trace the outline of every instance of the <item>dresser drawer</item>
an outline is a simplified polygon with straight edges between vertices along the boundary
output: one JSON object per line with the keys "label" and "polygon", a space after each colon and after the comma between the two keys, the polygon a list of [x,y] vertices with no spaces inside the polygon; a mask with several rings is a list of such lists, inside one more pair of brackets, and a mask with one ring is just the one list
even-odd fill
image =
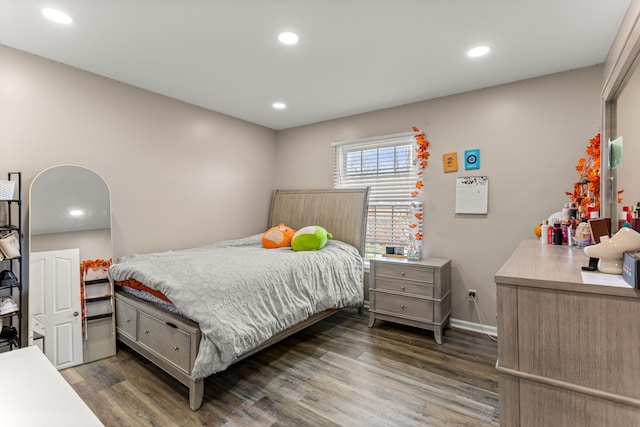
{"label": "dresser drawer", "polygon": [[162,357],[171,362],[189,374],[190,368],[190,334],[176,327],[171,326],[164,321],[148,314],[143,311],[139,311],[138,326],[138,341]]}
{"label": "dresser drawer", "polygon": [[375,300],[375,306],[374,310],[377,312],[384,312],[390,314],[395,314],[425,321],[433,322],[433,301],[400,295],[388,294],[376,291],[374,296]]}
{"label": "dresser drawer", "polygon": [[425,297],[433,297],[434,293],[434,287],[429,285],[423,285],[416,283],[404,281],[390,280],[390,279],[378,277],[375,281],[376,290],[385,290],[410,295],[417,295]]}
{"label": "dresser drawer", "polygon": [[137,309],[134,307],[116,298],[116,328],[118,332],[126,335],[130,338],[134,340],[138,337],[136,335],[137,315]]}
{"label": "dresser drawer", "polygon": [[418,267],[410,265],[401,265],[385,262],[380,262],[375,264],[375,275],[376,281],[383,277],[405,280],[418,281],[423,283],[434,284],[434,269],[430,268]]}

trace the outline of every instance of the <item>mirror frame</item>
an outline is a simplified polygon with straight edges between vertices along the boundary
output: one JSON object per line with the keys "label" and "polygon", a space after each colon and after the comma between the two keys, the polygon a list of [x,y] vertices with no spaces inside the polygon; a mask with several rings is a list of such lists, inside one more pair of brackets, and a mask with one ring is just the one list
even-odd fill
{"label": "mirror frame", "polygon": [[[31,254],[33,250],[32,237],[41,235],[32,235],[32,221],[33,205],[32,201],[33,193],[33,187],[43,175],[55,169],[69,167],[81,169],[94,175],[101,180],[105,187],[108,200],[108,223],[109,227],[104,229],[74,230],[61,231],[52,233],[58,235],[70,232],[93,232],[103,230],[108,230],[108,247],[104,245],[105,251],[109,253],[109,258],[113,260],[113,215],[111,189],[104,177],[94,170],[87,167],[76,164],[58,164],[49,167],[41,171],[34,177],[29,186],[29,193],[28,198],[29,202],[28,215],[28,242],[29,260],[27,268],[29,272],[31,265]],[[32,340],[33,328],[31,302],[31,283],[29,282],[27,295],[28,309],[23,314],[23,319],[27,318],[27,339]],[[86,357],[86,349],[87,341],[83,338],[80,344],[82,346],[83,358]],[[115,335],[115,311],[111,319],[113,332]],[[91,362],[98,359],[93,359],[85,360],[84,358],[81,364]],[[114,334],[113,343],[114,355],[115,353],[116,338]],[[80,262],[84,261],[81,252]],[[52,249],[44,249],[45,252]],[[86,259],[91,259],[91,256]]]}
{"label": "mirror frame", "polygon": [[617,137],[617,100],[621,92],[631,75],[640,53],[640,0],[632,0],[620,26],[619,30],[613,42],[604,64],[604,73],[605,79],[602,94],[602,120],[601,159],[600,216],[604,218],[611,218],[612,235],[617,229],[618,206],[617,187],[617,176],[616,171],[609,168],[610,154],[609,141]]}

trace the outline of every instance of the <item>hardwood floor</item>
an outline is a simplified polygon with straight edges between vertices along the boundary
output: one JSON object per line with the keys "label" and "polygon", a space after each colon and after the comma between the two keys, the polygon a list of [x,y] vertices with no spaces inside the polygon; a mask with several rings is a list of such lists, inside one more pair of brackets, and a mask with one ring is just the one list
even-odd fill
{"label": "hardwood floor", "polygon": [[116,356],[65,370],[60,372],[106,426],[445,426],[482,426],[499,425],[496,364],[497,344],[484,336],[453,329],[446,329],[442,345],[436,345],[431,332],[380,321],[371,329],[367,327],[368,311],[359,314],[354,310],[347,310],[336,314],[272,347],[234,365],[227,370],[206,379],[204,403],[198,411],[189,410],[187,388],[123,346],[119,346]]}

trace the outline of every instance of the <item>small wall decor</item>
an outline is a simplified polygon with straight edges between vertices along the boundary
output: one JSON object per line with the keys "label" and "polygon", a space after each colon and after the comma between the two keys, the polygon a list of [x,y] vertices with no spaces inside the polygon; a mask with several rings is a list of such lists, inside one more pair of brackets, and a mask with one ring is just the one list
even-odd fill
{"label": "small wall decor", "polygon": [[456,172],[458,169],[457,155],[456,151],[451,153],[443,154],[443,169],[445,173],[452,172]]}
{"label": "small wall decor", "polygon": [[465,170],[480,169],[480,149],[474,149],[472,150],[465,150]]}
{"label": "small wall decor", "polygon": [[455,214],[487,214],[488,210],[488,176],[470,176],[457,178],[456,185],[456,197]]}

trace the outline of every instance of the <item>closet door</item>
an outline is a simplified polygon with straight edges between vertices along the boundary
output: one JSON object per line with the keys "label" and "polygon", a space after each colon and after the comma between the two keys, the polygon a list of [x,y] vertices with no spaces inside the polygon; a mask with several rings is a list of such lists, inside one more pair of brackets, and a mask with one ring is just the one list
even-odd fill
{"label": "closet door", "polygon": [[79,249],[71,249],[31,253],[30,264],[30,313],[32,321],[36,328],[44,337],[46,356],[58,370],[83,363],[83,358],[80,284],[80,270]]}

